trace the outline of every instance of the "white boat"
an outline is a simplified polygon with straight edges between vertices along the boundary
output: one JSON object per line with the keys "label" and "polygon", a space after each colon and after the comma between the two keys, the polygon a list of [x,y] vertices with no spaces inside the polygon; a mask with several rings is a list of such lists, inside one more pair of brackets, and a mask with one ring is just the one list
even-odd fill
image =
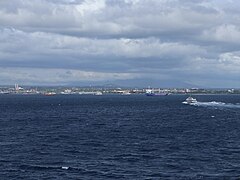
{"label": "white boat", "polygon": [[97,93],[96,91],[94,95],[101,96],[99,95],[103,95],[103,93],[99,91],[97,91]]}
{"label": "white boat", "polygon": [[43,94],[46,96],[53,96],[57,94],[54,92],[47,92]]}
{"label": "white boat", "polygon": [[127,91],[125,91],[121,94],[124,95],[131,95],[131,93]]}
{"label": "white boat", "polygon": [[196,99],[191,97],[190,95],[189,97],[182,103],[187,104],[197,103],[197,100]]}

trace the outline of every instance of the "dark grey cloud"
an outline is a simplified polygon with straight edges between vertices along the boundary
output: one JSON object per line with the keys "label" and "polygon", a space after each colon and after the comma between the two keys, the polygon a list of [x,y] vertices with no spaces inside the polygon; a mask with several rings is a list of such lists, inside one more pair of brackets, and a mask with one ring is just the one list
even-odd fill
{"label": "dark grey cloud", "polygon": [[[158,81],[163,84],[170,80],[176,84],[191,84],[199,86],[208,86],[221,87],[225,86],[240,87],[239,79],[240,53],[239,46],[240,38],[240,15],[238,11],[240,3],[236,0],[219,1],[215,0],[85,0],[13,0],[9,1],[0,1],[0,65],[2,69],[0,83],[18,81],[24,83],[41,83],[42,78],[46,80],[42,83],[64,83],[85,80],[102,82],[107,81],[115,81],[120,82],[129,81],[137,83],[142,78],[141,84],[149,82],[145,79],[152,79],[154,83]],[[12,76],[13,71],[19,76]],[[42,75],[36,72],[43,72]]]}

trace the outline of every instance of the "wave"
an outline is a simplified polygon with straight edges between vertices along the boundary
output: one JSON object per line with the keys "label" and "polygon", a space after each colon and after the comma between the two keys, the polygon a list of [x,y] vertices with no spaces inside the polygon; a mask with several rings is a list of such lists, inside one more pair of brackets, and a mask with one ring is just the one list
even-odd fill
{"label": "wave", "polygon": [[211,102],[198,102],[189,104],[189,105],[196,106],[211,107],[227,108],[240,108],[240,104],[238,102],[237,104],[229,103],[219,102],[213,101]]}
{"label": "wave", "polygon": [[19,169],[26,170],[43,171],[56,171],[60,170],[65,171],[72,171],[79,172],[82,176],[83,174],[92,176],[97,177],[101,176],[104,177],[111,177],[111,179],[117,179],[121,178],[122,179],[124,178],[124,174],[119,174],[110,172],[106,172],[99,169],[90,169],[83,167],[79,167],[61,166],[41,165],[27,164],[23,164],[19,166],[21,168]]}
{"label": "wave", "polygon": [[50,169],[48,170],[53,169],[63,169],[65,170],[71,168],[67,166],[55,166],[41,165],[23,164],[25,165],[20,165],[20,168],[23,169],[28,169],[41,170],[45,170]]}

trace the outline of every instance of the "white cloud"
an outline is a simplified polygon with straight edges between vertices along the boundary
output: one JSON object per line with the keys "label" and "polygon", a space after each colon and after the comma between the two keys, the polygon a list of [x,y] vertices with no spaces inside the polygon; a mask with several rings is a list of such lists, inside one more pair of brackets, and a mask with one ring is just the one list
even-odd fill
{"label": "white cloud", "polygon": [[225,63],[235,65],[237,66],[238,64],[240,68],[240,51],[237,52],[231,52],[220,54],[219,59],[219,60],[221,63]]}
{"label": "white cloud", "polygon": [[239,44],[240,42],[240,26],[229,24],[223,24],[225,25],[218,26],[213,28],[209,30],[205,30],[203,33],[203,36],[205,40],[210,40],[219,42],[223,42],[230,43]]}

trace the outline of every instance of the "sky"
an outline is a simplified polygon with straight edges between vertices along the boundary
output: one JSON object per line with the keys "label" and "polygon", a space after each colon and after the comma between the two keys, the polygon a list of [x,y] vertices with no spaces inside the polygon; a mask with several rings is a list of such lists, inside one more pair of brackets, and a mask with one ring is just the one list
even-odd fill
{"label": "sky", "polygon": [[116,84],[121,86],[184,87],[225,88],[240,88],[240,1],[236,0],[10,0],[0,0],[0,84],[41,85],[93,85]]}

